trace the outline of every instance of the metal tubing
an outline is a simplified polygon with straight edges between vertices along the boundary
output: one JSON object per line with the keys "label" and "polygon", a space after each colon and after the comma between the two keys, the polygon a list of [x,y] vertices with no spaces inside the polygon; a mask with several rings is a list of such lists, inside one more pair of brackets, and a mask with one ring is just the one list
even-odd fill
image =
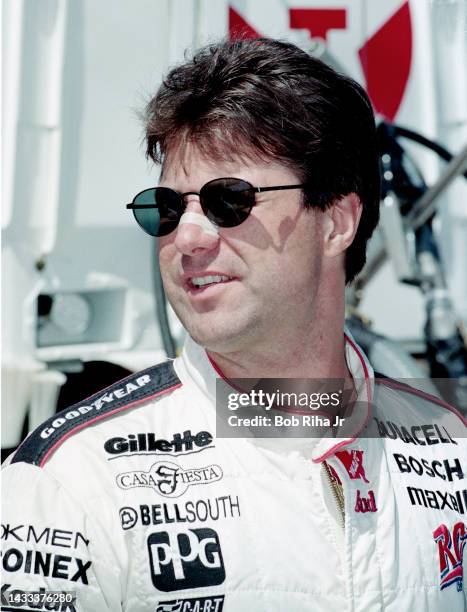
{"label": "metal tubing", "polygon": [[423,195],[416,203],[414,207],[407,217],[407,226],[416,229],[425,223],[434,213],[437,207],[436,199],[449,185],[458,175],[464,173],[467,167],[467,144],[463,149],[456,155],[451,160],[435,184],[427,191]]}

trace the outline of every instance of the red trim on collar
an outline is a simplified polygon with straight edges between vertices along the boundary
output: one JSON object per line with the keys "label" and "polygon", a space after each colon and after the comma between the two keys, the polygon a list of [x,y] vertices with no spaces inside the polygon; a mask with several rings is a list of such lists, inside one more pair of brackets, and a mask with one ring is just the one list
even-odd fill
{"label": "red trim on collar", "polygon": [[207,356],[213,368],[220,377],[226,382],[228,382],[227,378],[225,376],[219,367],[216,363],[211,357],[207,351],[206,349],[205,351]]}
{"label": "red trim on collar", "polygon": [[366,420],[362,427],[355,435],[355,436],[349,439],[340,441],[319,457],[311,459],[315,463],[320,463],[332,455],[342,447],[355,442],[366,427],[371,417],[371,407],[372,397],[370,377],[364,358],[356,344],[344,333],[344,336],[346,340],[354,350],[359,358],[363,368],[367,390],[368,402],[368,412]]}
{"label": "red trim on collar", "polygon": [[246,391],[237,385],[233,384],[233,383],[230,379],[226,378],[226,377],[220,368],[216,363],[210,356],[207,351],[205,351],[208,358],[213,368],[217,374],[221,377],[224,382],[232,388],[241,393],[242,393]]}
{"label": "red trim on collar", "polygon": [[367,390],[368,401],[371,402],[373,398],[372,393],[370,377],[367,366],[365,360],[358,347],[348,335],[344,332],[344,336],[346,340],[352,347],[355,351],[361,362],[364,372],[365,379]]}
{"label": "red trim on collar", "polygon": [[467,425],[467,419],[457,409],[446,402],[428,393],[410,386],[401,384],[397,381],[389,378],[385,378],[381,379],[375,379],[375,384],[385,385],[420,397],[438,405],[450,411],[462,420],[463,423]]}

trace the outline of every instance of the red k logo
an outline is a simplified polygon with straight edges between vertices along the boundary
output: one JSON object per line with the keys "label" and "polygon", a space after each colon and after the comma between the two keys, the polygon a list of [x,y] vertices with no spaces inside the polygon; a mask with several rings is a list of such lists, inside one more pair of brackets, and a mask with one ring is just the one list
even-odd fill
{"label": "red k logo", "polygon": [[366,483],[370,483],[366,477],[365,470],[363,464],[363,450],[343,450],[335,453],[336,457],[341,461],[352,480],[361,479]]}
{"label": "red k logo", "polygon": [[464,522],[457,522],[452,529],[452,538],[450,531],[446,525],[442,524],[432,533],[435,541],[438,545],[440,568],[440,589],[442,590],[456,583],[458,591],[462,591],[463,579],[463,552],[467,538],[466,528]]}

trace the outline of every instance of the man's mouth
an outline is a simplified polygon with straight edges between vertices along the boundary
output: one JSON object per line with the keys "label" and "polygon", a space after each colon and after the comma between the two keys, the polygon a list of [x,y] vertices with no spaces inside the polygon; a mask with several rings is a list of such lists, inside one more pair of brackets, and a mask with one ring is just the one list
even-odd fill
{"label": "man's mouth", "polygon": [[234,278],[226,275],[207,275],[203,276],[190,277],[189,284],[196,289],[200,289],[209,286],[230,281]]}

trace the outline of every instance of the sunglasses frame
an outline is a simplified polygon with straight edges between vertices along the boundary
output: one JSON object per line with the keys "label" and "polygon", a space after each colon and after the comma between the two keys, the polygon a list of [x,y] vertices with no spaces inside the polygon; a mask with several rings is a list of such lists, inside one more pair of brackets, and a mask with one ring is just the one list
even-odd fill
{"label": "sunglasses frame", "polygon": [[[186,207],[184,200],[187,195],[195,195],[199,197],[201,207],[205,215],[209,218],[208,213],[210,211],[208,207],[203,205],[203,199],[202,191],[211,184],[220,181],[235,180],[249,185],[249,188],[240,191],[247,191],[253,194],[272,191],[299,189],[306,188],[306,184],[283,185],[255,187],[245,180],[234,177],[223,177],[210,180],[202,186],[199,192],[187,192],[181,193],[171,188],[165,187],[161,189],[167,189],[178,197],[180,202],[183,206],[177,225],[171,231],[166,234],[161,234],[161,236],[169,234],[176,230]],[[153,187],[142,190],[134,196],[133,201],[126,205],[126,209],[134,210],[149,209],[158,209],[157,204],[135,204],[135,200],[142,194],[160,188],[158,187]],[[239,223],[235,225],[225,226],[219,225],[211,221],[220,227],[237,227],[247,219],[250,214],[252,209],[257,202],[253,201],[246,217]],[[140,227],[147,233],[152,236],[154,235],[148,231],[140,224],[134,212],[135,219]]]}

